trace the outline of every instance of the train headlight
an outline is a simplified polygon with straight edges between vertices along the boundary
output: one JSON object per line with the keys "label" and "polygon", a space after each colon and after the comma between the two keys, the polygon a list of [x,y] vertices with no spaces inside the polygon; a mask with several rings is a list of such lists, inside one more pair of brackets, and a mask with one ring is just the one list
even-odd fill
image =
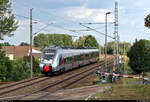
{"label": "train headlight", "polygon": [[44,72],[49,72],[50,70],[50,66],[46,66],[48,65],[44,66]]}

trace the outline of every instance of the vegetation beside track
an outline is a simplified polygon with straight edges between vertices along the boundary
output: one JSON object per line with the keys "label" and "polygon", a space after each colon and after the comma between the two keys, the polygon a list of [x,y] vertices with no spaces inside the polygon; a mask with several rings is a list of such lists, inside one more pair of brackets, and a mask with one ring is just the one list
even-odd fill
{"label": "vegetation beside track", "polygon": [[[99,92],[94,95],[93,96],[91,99],[92,100],[141,100],[150,99],[150,85],[136,84],[114,84],[110,83],[109,86],[110,84],[111,88],[109,91],[106,91],[102,93]],[[127,81],[130,79],[126,79],[124,79]],[[128,81],[130,82],[132,80]],[[105,85],[104,83],[103,85]]]}
{"label": "vegetation beside track", "polygon": [[[98,83],[99,81],[98,77],[94,79],[93,78],[93,83],[94,85],[98,85],[99,87],[110,86],[111,86],[111,89],[109,90],[107,90],[103,92],[98,92],[93,95],[92,96],[92,97],[88,99],[91,100],[145,100],[150,99],[150,86],[148,83],[147,85],[143,84],[142,85],[142,80],[129,78],[121,78],[121,80],[116,80],[116,82],[114,83],[103,83],[105,84]],[[130,74],[128,75],[138,76],[138,74],[133,73],[133,71],[129,65],[128,64],[129,58],[127,56],[123,56],[124,60],[124,66],[125,70],[124,74]],[[150,72],[146,72],[145,75],[145,77],[150,77]],[[81,100],[83,100],[86,98],[81,98]],[[90,86],[93,84],[89,84]]]}
{"label": "vegetation beside track", "polygon": [[[17,81],[29,78],[30,76],[30,64],[29,66],[30,62],[30,56],[21,58],[14,60],[9,60],[8,56],[7,58],[4,52],[0,49],[0,82],[10,82]],[[37,58],[33,57],[33,76],[38,76],[40,74],[39,61]]]}

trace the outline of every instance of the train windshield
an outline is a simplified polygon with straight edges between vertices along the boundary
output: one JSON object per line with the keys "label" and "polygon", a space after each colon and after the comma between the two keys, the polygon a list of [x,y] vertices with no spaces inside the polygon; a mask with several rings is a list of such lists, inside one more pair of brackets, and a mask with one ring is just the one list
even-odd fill
{"label": "train windshield", "polygon": [[48,49],[44,50],[43,54],[43,58],[47,60],[53,59],[55,57],[56,51],[57,50],[51,49]]}

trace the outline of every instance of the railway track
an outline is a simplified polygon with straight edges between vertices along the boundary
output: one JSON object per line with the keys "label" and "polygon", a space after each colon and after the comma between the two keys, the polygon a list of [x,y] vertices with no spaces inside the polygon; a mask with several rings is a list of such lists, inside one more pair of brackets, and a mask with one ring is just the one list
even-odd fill
{"label": "railway track", "polygon": [[[34,96],[36,95],[34,94],[27,95],[29,96],[27,97],[18,98],[24,100],[33,99],[32,95],[36,98],[34,99],[36,100],[40,100],[45,98],[46,100],[46,96],[47,98],[50,94],[51,93],[64,89],[65,89],[79,81],[82,80],[93,73],[96,73],[94,72],[100,68],[96,68],[100,66],[104,67],[104,63],[99,64],[101,65],[96,65],[92,67],[94,69],[89,68],[91,69],[78,73],[77,73],[74,75],[70,76],[63,80],[48,86],[44,88],[37,92],[36,93],[44,91],[45,92],[47,92],[43,94],[43,92],[41,95],[37,94],[39,96],[37,97]],[[113,62],[112,60],[109,64],[108,62],[108,66],[110,66]]]}
{"label": "railway track", "polygon": [[45,77],[39,76],[41,77],[37,77],[32,79],[27,80],[12,84],[13,85],[9,85],[7,86],[1,87],[0,94],[0,98],[3,97],[4,97],[4,95],[12,92],[18,90],[29,86],[43,81],[50,79],[50,77]]}
{"label": "railway track", "polygon": [[[32,83],[21,86],[17,88],[14,88],[14,89],[9,85],[5,87],[2,88],[5,88],[11,87],[11,88],[13,89],[1,92],[0,90],[0,95],[3,95],[1,96],[0,96],[0,100],[2,99],[17,99],[17,100],[21,99],[25,100],[23,99],[31,99],[32,96],[36,94],[38,94],[42,92],[44,92],[44,94],[43,94],[38,97],[35,98],[38,99],[42,99],[47,96],[48,96],[47,91],[49,94],[49,92],[51,93],[59,90],[64,89],[83,79],[92,74],[97,69],[96,67],[100,66],[104,66],[104,62],[103,62],[99,64],[95,63],[97,64],[93,64],[88,66],[84,66],[89,68],[82,68],[84,69],[80,72],[76,73],[72,75],[72,74],[67,77],[64,75],[68,73],[65,73],[59,76],[57,77],[61,79],[60,80],[56,80],[55,82],[50,80],[48,76],[48,78],[44,78],[37,81],[34,81],[34,79],[30,79],[29,81],[31,82],[32,80]],[[7,93],[15,91],[25,87],[27,87],[31,85],[38,83],[36,82],[41,82],[45,80],[46,80],[49,79],[49,81],[48,85],[45,86],[39,89],[33,91],[29,93],[17,96],[6,97],[5,95],[5,98],[4,95],[2,94],[7,94]],[[22,81],[23,82],[14,83],[12,86],[18,85],[24,82]],[[113,63],[112,59],[110,63]],[[56,79],[55,77],[51,79]],[[26,83],[27,81],[27,80],[25,81]],[[36,79],[38,79],[37,77]],[[4,98],[2,98],[2,97],[4,97]]]}
{"label": "railway track", "polygon": [[[51,93],[59,90],[64,89],[83,79],[92,74],[97,69],[96,67],[100,66],[104,66],[104,62],[100,63],[102,64],[95,64],[91,66],[93,67],[85,66],[90,68],[87,68],[81,72],[79,72],[64,78],[65,79],[57,81],[54,83],[50,83],[46,86],[41,88],[41,89],[33,91],[33,92],[23,95],[19,96],[6,98],[7,99],[18,99],[16,100],[20,99],[24,99],[22,100],[27,99],[32,99],[31,97],[36,94],[38,94],[42,92],[47,92],[43,94],[38,97],[35,98],[38,99],[42,99],[47,96],[50,95],[46,93],[49,92]],[[113,63],[112,59],[110,63]]]}
{"label": "railway track", "polygon": [[45,75],[43,75],[29,79],[24,80],[17,82],[6,85],[4,85],[0,86],[0,90],[8,88],[14,86],[24,83],[32,81],[40,78],[44,76]]}
{"label": "railway track", "polygon": [[[62,80],[61,77],[63,78],[70,74],[73,74],[74,72],[74,70],[67,72],[63,74],[57,75],[59,76],[49,77],[44,77],[42,76],[26,80],[21,81],[19,82],[13,83],[9,85],[0,87],[1,88],[0,93],[0,99],[4,97],[10,96],[19,95],[27,93],[32,93],[32,89],[34,92],[34,89],[37,90],[40,88],[46,86],[43,84],[48,83],[49,85],[49,82],[54,83],[56,81],[58,81],[58,79]],[[76,69],[77,70],[81,70],[82,68],[83,67]],[[90,66],[94,65],[92,64],[90,65],[88,66]],[[36,86],[40,86],[36,88],[35,88]],[[87,67],[86,65],[85,67]],[[27,91],[28,90],[30,91]]]}

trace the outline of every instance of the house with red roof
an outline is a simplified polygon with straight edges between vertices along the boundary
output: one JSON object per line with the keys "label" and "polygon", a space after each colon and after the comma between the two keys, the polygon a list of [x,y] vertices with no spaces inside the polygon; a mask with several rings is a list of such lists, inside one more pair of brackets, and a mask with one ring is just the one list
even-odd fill
{"label": "house with red roof", "polygon": [[[26,56],[29,56],[30,54],[30,46],[2,46],[2,50],[5,51],[7,58],[8,56],[10,60],[12,60]],[[33,46],[32,47],[32,55],[36,57],[40,58],[41,52],[39,49]]]}

